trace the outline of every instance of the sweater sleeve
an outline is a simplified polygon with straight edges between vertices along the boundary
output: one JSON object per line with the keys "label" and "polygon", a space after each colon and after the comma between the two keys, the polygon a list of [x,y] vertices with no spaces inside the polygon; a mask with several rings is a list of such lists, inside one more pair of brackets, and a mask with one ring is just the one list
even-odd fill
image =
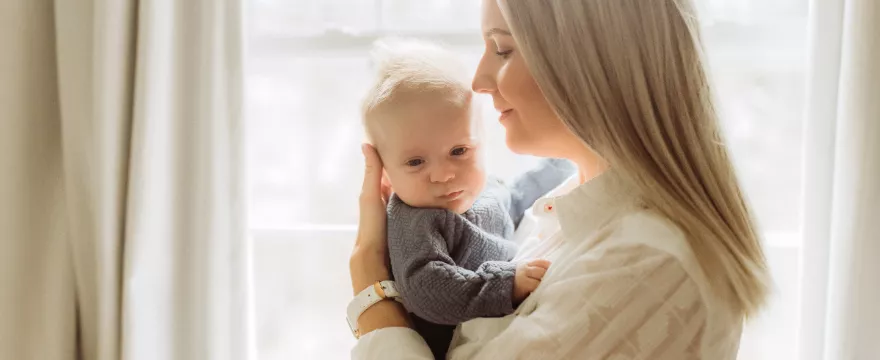
{"label": "sweater sleeve", "polygon": [[[388,238],[392,272],[404,304],[410,312],[433,323],[453,325],[478,317],[506,315],[513,312],[512,297],[515,264],[507,261],[485,261],[473,271],[457,265],[450,255],[450,250],[468,237],[480,236],[487,237],[496,236],[467,225],[458,215],[444,210],[408,208],[405,216],[397,212],[389,221]],[[478,248],[467,250],[482,252],[486,258],[505,258],[510,250],[505,240],[499,238],[492,241],[467,241],[468,245],[478,244]]]}

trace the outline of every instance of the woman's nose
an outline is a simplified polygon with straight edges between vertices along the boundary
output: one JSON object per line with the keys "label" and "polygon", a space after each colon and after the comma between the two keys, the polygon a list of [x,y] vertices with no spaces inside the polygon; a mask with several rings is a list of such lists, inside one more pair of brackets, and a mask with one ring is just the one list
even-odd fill
{"label": "woman's nose", "polygon": [[486,94],[491,94],[493,91],[493,87],[489,86],[490,82],[487,76],[477,73],[474,78],[472,85],[472,90],[477,93]]}
{"label": "woman's nose", "polygon": [[474,92],[486,94],[491,94],[496,89],[494,74],[489,67],[486,57],[484,56],[479,63],[472,82],[472,89]]}

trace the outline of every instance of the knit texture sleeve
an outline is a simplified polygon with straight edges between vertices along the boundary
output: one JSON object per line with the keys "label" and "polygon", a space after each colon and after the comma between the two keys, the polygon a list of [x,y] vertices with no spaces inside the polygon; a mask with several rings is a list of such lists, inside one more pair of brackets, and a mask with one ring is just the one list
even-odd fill
{"label": "knit texture sleeve", "polygon": [[[511,249],[505,240],[469,224],[461,216],[445,210],[412,208],[393,198],[388,223],[388,238],[392,272],[404,304],[410,312],[430,322],[452,325],[478,317],[507,315],[513,311],[512,296],[515,264],[507,261],[482,261],[474,268],[468,269],[457,264],[450,252],[467,253],[468,258],[489,259],[509,259]],[[466,247],[465,251],[455,251],[457,247]]]}

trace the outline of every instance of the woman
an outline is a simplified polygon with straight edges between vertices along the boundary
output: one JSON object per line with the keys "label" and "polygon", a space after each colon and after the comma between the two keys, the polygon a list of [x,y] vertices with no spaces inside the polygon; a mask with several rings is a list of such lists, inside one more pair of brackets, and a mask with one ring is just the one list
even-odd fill
{"label": "woman", "polygon": [[[474,90],[491,95],[505,127],[508,148],[518,153],[570,159],[579,166],[580,176],[536,204],[534,224],[517,230],[531,235],[521,250],[522,256],[553,261],[539,288],[512,315],[502,318],[481,318],[461,324],[448,354],[451,359],[569,358],[676,359],[735,359],[744,318],[757,313],[767,296],[766,262],[721,137],[704,68],[693,7],[689,0],[484,0],[482,20],[486,49],[473,81]],[[361,200],[361,225],[350,263],[354,293],[390,277],[385,243],[383,194],[388,195],[380,183],[381,162],[371,147],[365,146],[366,172]],[[366,310],[357,320],[361,337],[352,353],[354,358],[430,359],[431,351],[411,328],[404,307],[393,301],[381,301]]]}

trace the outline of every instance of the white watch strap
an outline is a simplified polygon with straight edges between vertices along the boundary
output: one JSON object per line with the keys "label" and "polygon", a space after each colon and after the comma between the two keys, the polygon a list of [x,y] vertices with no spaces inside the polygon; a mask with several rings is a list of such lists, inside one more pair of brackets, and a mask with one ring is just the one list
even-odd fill
{"label": "white watch strap", "polygon": [[354,297],[347,307],[347,321],[350,328],[355,337],[359,337],[357,322],[360,315],[369,308],[380,301],[387,298],[399,301],[400,296],[395,286],[394,282],[390,280],[386,280],[375,283],[363,290]]}

